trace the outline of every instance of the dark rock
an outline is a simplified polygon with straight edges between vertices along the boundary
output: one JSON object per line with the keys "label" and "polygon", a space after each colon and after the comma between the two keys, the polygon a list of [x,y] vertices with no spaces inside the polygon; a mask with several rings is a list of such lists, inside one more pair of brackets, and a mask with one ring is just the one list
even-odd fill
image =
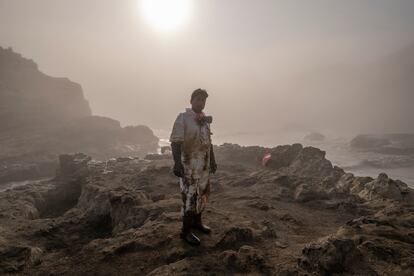
{"label": "dark rock", "polygon": [[0,272],[5,274],[10,273],[15,273],[20,271],[26,267],[40,264],[42,261],[42,253],[43,253],[41,249],[36,247],[22,246],[9,246],[11,247],[0,248]]}
{"label": "dark rock", "polygon": [[362,260],[362,256],[352,240],[348,239],[329,239],[320,243],[314,243],[307,246],[302,250],[303,257],[299,261],[299,266],[310,272],[314,272],[321,273],[325,275],[329,275],[335,273],[354,272],[358,265]]}
{"label": "dark rock", "polygon": [[367,200],[371,200],[377,198],[381,198],[394,200],[399,201],[413,202],[414,198],[414,191],[408,187],[405,183],[397,180],[396,181],[389,178],[385,173],[381,173],[376,179],[370,182],[365,184],[363,188],[358,194],[361,198]]}
{"label": "dark rock", "polygon": [[93,159],[92,158],[82,153],[78,153],[70,155],[68,154],[64,154],[59,156],[59,170],[57,173],[57,177],[63,177],[72,176],[77,173],[81,171],[89,169],[88,168],[88,162]]}
{"label": "dark rock", "polygon": [[304,177],[332,177],[334,181],[338,180],[344,172],[342,169],[333,166],[331,162],[325,158],[326,153],[325,152],[313,147],[304,147],[300,144],[278,146],[273,148],[253,147],[242,147],[238,145],[230,144],[224,144],[216,148],[216,155],[219,162],[226,164],[233,162],[256,167],[261,166],[261,161],[265,153],[271,153],[271,159],[267,162],[266,167],[272,169],[282,172],[286,175],[292,175]]}
{"label": "dark rock", "polygon": [[48,161],[32,162],[24,162],[14,161],[10,162],[4,161],[4,165],[0,165],[0,184],[10,182],[14,182],[27,180],[31,180],[54,176],[57,166],[56,162],[53,160]]}
{"label": "dark rock", "polygon": [[242,147],[242,146],[235,144],[225,143],[219,146],[214,146],[215,157],[218,164],[228,165],[241,164],[255,167],[260,166],[263,155],[267,149],[263,147],[255,146]]}
{"label": "dark rock", "polygon": [[250,228],[248,228],[232,227],[232,228],[228,230],[216,245],[217,248],[225,249],[230,248],[237,248],[244,244],[251,242],[254,239],[253,232]]}
{"label": "dark rock", "polygon": [[367,149],[385,146],[385,145],[389,145],[390,143],[389,139],[386,138],[373,135],[359,135],[352,139],[350,143],[351,147],[362,149]]}
{"label": "dark rock", "polygon": [[328,197],[327,193],[319,187],[315,185],[305,184],[300,184],[296,189],[294,195],[294,200],[298,202],[305,202],[315,200],[327,199]]}
{"label": "dark rock", "polygon": [[126,162],[134,160],[134,158],[130,157],[120,157],[116,158],[116,161],[119,162]]}
{"label": "dark rock", "polygon": [[147,154],[145,157],[146,160],[167,160],[172,159],[172,156],[171,155],[163,154]]}
{"label": "dark rock", "polygon": [[251,246],[245,245],[241,247],[237,252],[232,250],[223,251],[219,256],[219,258],[222,262],[225,265],[233,270],[246,273],[246,272],[261,271],[266,267],[264,258],[263,253],[259,250]]}
{"label": "dark rock", "polygon": [[277,238],[277,235],[274,224],[269,221],[265,221],[263,222],[264,226],[261,232],[261,234],[262,238],[269,239],[273,239]]}
{"label": "dark rock", "polygon": [[315,132],[313,132],[309,134],[304,137],[305,141],[306,140],[318,142],[323,141],[325,140],[325,136],[323,134]]}
{"label": "dark rock", "polygon": [[414,154],[414,134],[406,133],[402,133],[400,134],[383,134],[375,135],[365,134],[357,136],[351,140],[350,144],[354,149],[367,151],[385,154],[402,155],[410,155]]}

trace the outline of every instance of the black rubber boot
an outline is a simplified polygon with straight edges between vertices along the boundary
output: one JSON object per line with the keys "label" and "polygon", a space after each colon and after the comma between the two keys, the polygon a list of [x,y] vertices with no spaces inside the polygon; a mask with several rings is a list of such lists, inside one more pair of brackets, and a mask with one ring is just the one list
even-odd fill
{"label": "black rubber boot", "polygon": [[191,232],[191,227],[193,220],[193,215],[187,215],[187,214],[183,216],[183,223],[182,230],[180,234],[180,236],[183,240],[192,245],[196,246],[200,244],[200,239],[195,235]]}
{"label": "black rubber boot", "polygon": [[211,228],[206,225],[203,224],[201,218],[201,213],[194,215],[193,227],[197,229],[206,234],[210,234],[211,232]]}

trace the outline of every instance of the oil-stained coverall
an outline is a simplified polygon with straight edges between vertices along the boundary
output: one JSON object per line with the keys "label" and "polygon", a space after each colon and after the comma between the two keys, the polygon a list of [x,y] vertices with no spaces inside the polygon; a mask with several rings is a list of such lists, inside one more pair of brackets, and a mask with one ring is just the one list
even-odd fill
{"label": "oil-stained coverall", "polygon": [[180,113],[176,118],[170,138],[170,142],[177,142],[181,143],[182,158],[182,162],[184,169],[184,176],[179,178],[180,186],[183,202],[181,213],[183,216],[189,212],[196,214],[202,213],[208,201],[210,190],[210,166],[211,138],[210,123],[199,124],[197,121],[197,114],[191,108],[187,108],[185,112]]}

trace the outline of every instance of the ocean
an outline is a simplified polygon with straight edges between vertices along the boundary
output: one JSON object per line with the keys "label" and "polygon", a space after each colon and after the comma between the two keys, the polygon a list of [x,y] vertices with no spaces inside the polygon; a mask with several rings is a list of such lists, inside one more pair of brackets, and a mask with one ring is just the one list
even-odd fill
{"label": "ocean", "polygon": [[[212,139],[214,144],[219,145],[225,143],[233,143],[245,146],[255,146],[274,147],[280,145],[299,143],[305,146],[311,146],[319,148],[326,152],[326,158],[336,165],[357,176],[369,176],[375,178],[381,173],[386,173],[390,178],[400,180],[404,182],[413,189],[414,187],[414,155],[400,155],[382,154],[364,151],[357,151],[350,146],[350,142],[355,135],[344,135],[326,134],[324,141],[310,141],[304,138],[310,132],[298,131],[290,131],[288,132],[280,132],[268,133],[264,132],[224,133],[214,132]],[[159,129],[154,131],[156,136],[160,137],[160,146],[164,146],[169,145],[168,139],[169,135],[169,131]]]}

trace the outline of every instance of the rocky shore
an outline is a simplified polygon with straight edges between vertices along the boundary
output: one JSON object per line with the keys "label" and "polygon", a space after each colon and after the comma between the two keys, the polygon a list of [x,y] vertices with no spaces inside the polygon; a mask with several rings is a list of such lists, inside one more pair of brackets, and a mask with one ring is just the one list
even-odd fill
{"label": "rocky shore", "polygon": [[[280,146],[274,148],[244,147],[233,144],[215,146],[219,170],[212,178],[212,192],[203,220],[214,230],[209,237],[198,233],[202,240],[202,246],[192,247],[182,242],[178,235],[181,225],[180,211],[181,201],[178,183],[171,171],[172,161],[167,158],[154,158],[150,160],[135,158],[119,158],[106,162],[96,161],[84,154],[60,155],[58,171],[53,179],[18,187],[0,193],[0,274],[43,275],[221,275],[241,274],[262,275],[414,275],[414,191],[401,181],[390,179],[384,172],[375,178],[355,176],[331,164],[325,157],[325,152],[313,147],[304,147],[299,144]],[[264,153],[271,153],[272,157],[265,168],[260,164]]]}

